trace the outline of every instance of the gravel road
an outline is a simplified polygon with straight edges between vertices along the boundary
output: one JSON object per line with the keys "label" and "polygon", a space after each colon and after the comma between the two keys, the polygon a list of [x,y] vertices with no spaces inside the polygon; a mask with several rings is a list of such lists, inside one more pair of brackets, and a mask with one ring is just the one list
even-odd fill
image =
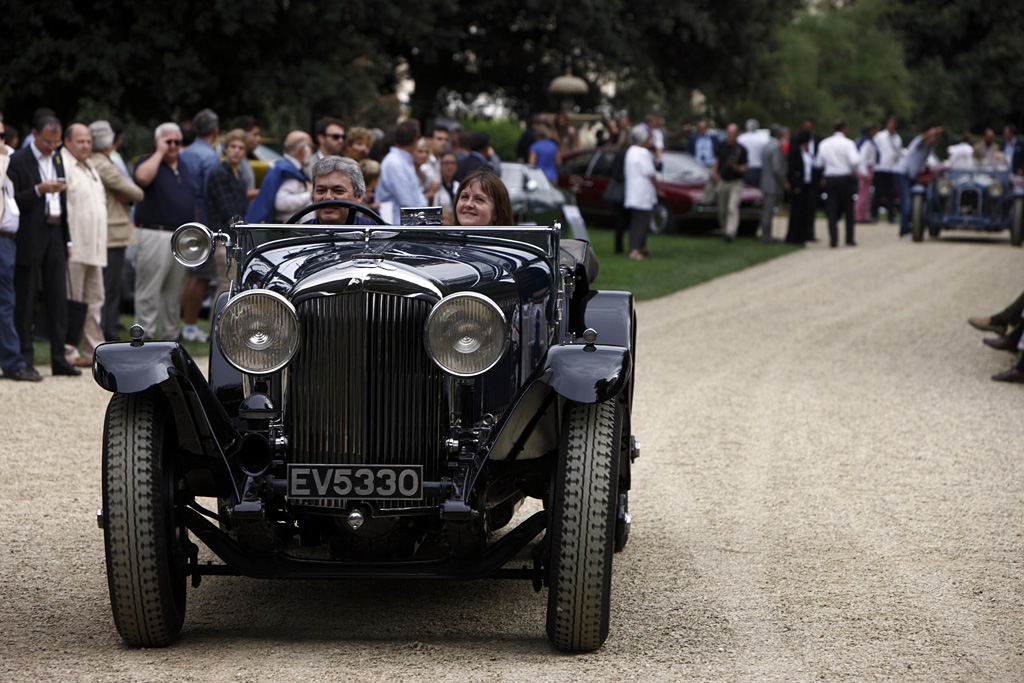
{"label": "gravel road", "polygon": [[893,226],[860,227],[858,248],[812,248],[641,306],[635,430],[644,448],[634,470],[633,531],[626,551],[616,557],[611,638],[598,653],[571,657],[552,652],[544,636],[545,599],[525,583],[489,581],[472,583],[276,582],[213,576],[192,592],[182,640],[169,650],[131,650],[119,642],[107,600],[101,532],[97,528],[102,417],[109,396],[87,378],[48,378],[40,385],[0,382],[0,539],[0,677],[4,680],[171,680],[226,681],[306,680],[553,681],[687,680],[771,681],[850,680],[1024,680],[1024,464],[1021,453],[1023,387],[993,383],[988,376],[1010,366],[1010,354],[988,350],[964,321],[968,315],[995,312],[1021,291],[1021,252],[1000,238],[917,244],[896,240]]}

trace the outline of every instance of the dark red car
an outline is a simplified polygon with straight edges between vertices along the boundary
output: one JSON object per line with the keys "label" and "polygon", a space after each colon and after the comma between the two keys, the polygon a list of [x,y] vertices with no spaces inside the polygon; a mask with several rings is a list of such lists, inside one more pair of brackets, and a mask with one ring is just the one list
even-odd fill
{"label": "dark red car", "polygon": [[[653,211],[650,229],[653,233],[675,232],[681,221],[701,220],[714,222],[717,218],[717,204],[704,202],[704,189],[710,178],[710,172],[689,153],[665,150],[662,155],[663,167],[658,176],[659,186],[658,192],[659,202]],[[558,186],[574,194],[581,213],[587,222],[611,223],[615,220],[612,209],[603,198],[604,191],[611,178],[615,149],[610,147],[580,150],[564,156],[559,171]],[[741,222],[756,224],[760,219],[763,195],[758,188],[744,186],[741,202]]]}

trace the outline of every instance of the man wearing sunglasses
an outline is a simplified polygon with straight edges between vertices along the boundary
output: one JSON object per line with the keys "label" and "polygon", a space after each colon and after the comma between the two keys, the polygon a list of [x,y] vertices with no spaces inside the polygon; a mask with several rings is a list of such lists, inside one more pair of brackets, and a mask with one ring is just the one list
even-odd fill
{"label": "man wearing sunglasses", "polygon": [[136,282],[135,303],[135,323],[143,327],[146,338],[174,340],[179,336],[180,311],[186,272],[184,267],[175,261],[170,246],[171,235],[180,225],[197,220],[199,189],[190,169],[178,159],[183,140],[181,130],[177,123],[169,122],[157,126],[154,137],[154,152],[139,159],[134,169],[135,182],[145,191],[144,199],[135,208],[137,245],[135,255]]}
{"label": "man wearing sunglasses", "polygon": [[315,134],[318,144],[317,159],[321,159],[327,156],[343,156],[346,138],[344,125],[339,119],[331,117],[323,117],[315,123]]}

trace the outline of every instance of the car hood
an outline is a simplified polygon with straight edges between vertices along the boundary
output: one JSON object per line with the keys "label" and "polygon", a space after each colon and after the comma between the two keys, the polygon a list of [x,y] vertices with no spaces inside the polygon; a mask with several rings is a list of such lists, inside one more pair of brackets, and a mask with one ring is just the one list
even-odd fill
{"label": "car hood", "polygon": [[512,280],[516,272],[541,258],[535,252],[512,245],[474,244],[470,242],[415,242],[388,240],[360,241],[342,240],[309,244],[294,240],[277,248],[264,248],[248,262],[244,279],[247,284],[269,288],[294,298],[359,290],[404,293],[416,292],[440,297],[452,292],[478,288],[494,282]]}

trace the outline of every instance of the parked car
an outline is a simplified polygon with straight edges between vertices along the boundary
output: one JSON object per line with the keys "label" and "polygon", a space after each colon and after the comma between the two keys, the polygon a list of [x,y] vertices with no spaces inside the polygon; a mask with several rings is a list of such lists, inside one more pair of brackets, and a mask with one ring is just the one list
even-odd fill
{"label": "parked car", "polygon": [[944,229],[996,232],[1009,229],[1011,244],[1021,246],[1024,241],[1024,179],[1011,174],[1006,166],[987,166],[971,164],[949,168],[931,164],[912,189],[912,203],[911,222],[913,241],[922,242],[926,230],[933,237],[938,238]]}
{"label": "parked car", "polygon": [[[631,293],[594,289],[598,265],[588,243],[560,238],[559,227],[355,226],[296,225],[299,213],[284,225],[235,224],[229,234],[213,234],[200,223],[185,224],[171,237],[175,257],[190,266],[209,259],[215,241],[226,241],[236,284],[216,302],[206,377],[180,343],[142,341],[145,331],[135,325],[131,341],[100,345],[94,353],[93,378],[112,394],[103,429],[103,506],[97,518],[104,534],[109,590],[116,628],[128,644],[145,647],[169,645],[181,631],[185,617],[186,585],[209,575],[242,575],[261,578],[520,579],[547,590],[547,634],[556,649],[594,651],[608,637],[612,556],[628,542],[630,470],[640,448],[630,432],[636,321]],[[515,517],[527,497],[541,501],[542,511]],[[217,563],[198,562],[197,539],[220,559]],[[345,206],[382,220],[358,204],[327,202],[308,207]],[[201,498],[217,499],[217,510],[202,506]]]}
{"label": "parked car", "polygon": [[[705,188],[710,179],[710,171],[687,152],[665,150],[662,155],[663,167],[659,174],[658,203],[652,213],[650,231],[657,234],[677,231],[681,222],[694,220],[717,221],[717,204],[705,201]],[[581,150],[565,156],[559,171],[558,186],[572,193],[585,220],[600,223],[614,223],[614,213],[611,206],[603,198],[604,190],[611,179],[615,148],[606,147]],[[741,222],[755,227],[760,218],[763,195],[759,189],[745,186],[741,198]]]}
{"label": "parked car", "polygon": [[518,225],[530,224],[543,225],[551,225],[555,222],[564,221],[562,206],[567,203],[572,203],[572,196],[556,187],[538,167],[527,164],[510,162],[501,162],[501,178],[508,191],[513,210],[514,221]]}

